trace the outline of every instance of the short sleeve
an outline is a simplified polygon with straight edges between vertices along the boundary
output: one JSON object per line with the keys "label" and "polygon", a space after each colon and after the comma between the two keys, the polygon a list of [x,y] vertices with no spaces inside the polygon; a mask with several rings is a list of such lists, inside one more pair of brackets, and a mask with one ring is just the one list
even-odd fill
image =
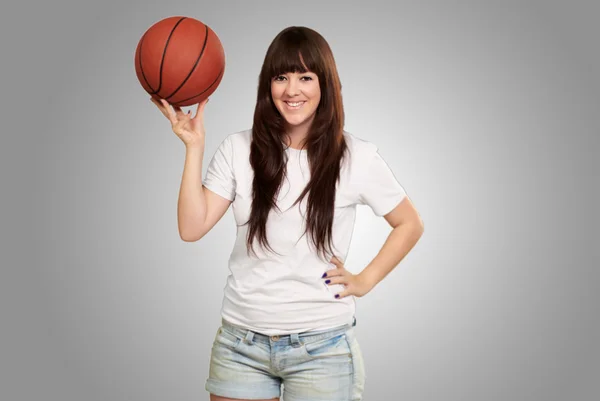
{"label": "short sleeve", "polygon": [[235,196],[236,184],[233,167],[233,144],[229,135],[221,143],[209,163],[205,177],[203,181],[204,186],[213,192],[233,202]]}
{"label": "short sleeve", "polygon": [[406,197],[406,193],[404,189],[395,177],[392,171],[379,153],[375,150],[368,158],[362,170],[362,174],[358,182],[358,203],[369,206],[377,216],[383,216],[390,212]]}

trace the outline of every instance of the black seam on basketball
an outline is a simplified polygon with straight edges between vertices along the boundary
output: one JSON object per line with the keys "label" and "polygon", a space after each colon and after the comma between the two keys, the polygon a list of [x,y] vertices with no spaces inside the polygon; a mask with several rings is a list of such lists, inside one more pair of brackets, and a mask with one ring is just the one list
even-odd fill
{"label": "black seam on basketball", "polygon": [[223,75],[225,67],[223,67],[217,77],[206,89],[199,93],[191,97],[184,99],[178,101],[177,103],[179,103],[184,102],[199,96],[201,95],[210,89],[219,79]]}
{"label": "black seam on basketball", "polygon": [[150,90],[154,92],[153,88],[152,87],[147,79],[143,70],[142,57],[142,52],[143,42],[147,32],[142,36],[142,38],[140,44],[139,52],[138,57],[140,69],[141,74]]}
{"label": "black seam on basketball", "polygon": [[205,39],[200,53],[195,63],[191,69],[187,76],[179,86],[175,89],[176,90],[164,99],[168,100],[176,94],[184,85],[193,73],[199,62],[205,50],[207,44],[208,38],[209,30],[207,25],[205,25]]}
{"label": "black seam on basketball", "polygon": [[159,87],[153,93],[153,94],[157,94],[161,89],[162,83],[162,74],[163,70],[164,60],[166,56],[166,52],[171,38],[174,32],[177,27],[183,20],[187,18],[188,17],[182,17],[174,26],[171,31],[168,37],[164,47],[161,62],[159,76]]}

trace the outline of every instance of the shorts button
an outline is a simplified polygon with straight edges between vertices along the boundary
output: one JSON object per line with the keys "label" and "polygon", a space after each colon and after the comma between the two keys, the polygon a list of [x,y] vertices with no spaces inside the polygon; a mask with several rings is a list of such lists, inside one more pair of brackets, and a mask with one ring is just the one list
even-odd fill
{"label": "shorts button", "polygon": [[277,335],[273,336],[271,338],[272,341],[277,341],[279,340],[279,336]]}

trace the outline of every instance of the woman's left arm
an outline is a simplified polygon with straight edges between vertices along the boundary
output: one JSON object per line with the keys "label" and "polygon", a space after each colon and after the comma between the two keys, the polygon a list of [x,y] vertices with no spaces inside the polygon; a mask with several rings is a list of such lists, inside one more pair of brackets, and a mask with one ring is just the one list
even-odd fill
{"label": "woman's left arm", "polygon": [[377,255],[359,274],[353,274],[345,269],[342,262],[334,256],[331,261],[338,268],[329,271],[322,277],[327,279],[326,284],[345,284],[345,289],[334,297],[343,298],[350,295],[361,297],[369,292],[392,271],[416,244],[424,232],[424,224],[410,199],[406,196],[392,211],[383,216],[393,229]]}
{"label": "woman's left arm", "polygon": [[390,212],[383,216],[392,228],[392,230],[379,252],[371,262],[357,275],[356,279],[363,285],[359,285],[368,292],[387,276],[404,258],[415,245],[423,234],[424,230],[424,225],[416,209],[410,199],[407,196]]}

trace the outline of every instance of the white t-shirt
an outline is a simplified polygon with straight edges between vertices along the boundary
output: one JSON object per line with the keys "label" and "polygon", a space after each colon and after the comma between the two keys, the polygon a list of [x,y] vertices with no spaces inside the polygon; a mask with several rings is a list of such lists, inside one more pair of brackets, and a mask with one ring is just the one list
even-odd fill
{"label": "white t-shirt", "polygon": [[[303,235],[308,194],[301,202],[290,208],[309,181],[310,175],[306,150],[287,148],[287,175],[279,192],[277,203],[282,212],[271,209],[266,228],[269,244],[279,255],[263,249],[255,238],[254,248],[258,256],[247,254],[246,243],[248,225],[243,225],[249,219],[252,197],[253,170],[249,162],[251,129],[228,135],[219,146],[209,163],[203,185],[220,196],[233,201],[232,208],[237,227],[237,236],[229,261],[230,274],[225,285],[221,316],[232,323],[266,335],[286,334],[330,328],[352,323],[355,311],[355,301],[353,296],[337,299],[333,296],[344,289],[342,285],[326,285],[321,275],[335,266],[319,258],[307,234]],[[336,194],[332,240],[336,257],[342,262],[346,259],[355,223],[356,205],[368,205],[378,217],[389,212],[405,198],[406,193],[373,144],[344,131],[349,152],[343,162]]]}

